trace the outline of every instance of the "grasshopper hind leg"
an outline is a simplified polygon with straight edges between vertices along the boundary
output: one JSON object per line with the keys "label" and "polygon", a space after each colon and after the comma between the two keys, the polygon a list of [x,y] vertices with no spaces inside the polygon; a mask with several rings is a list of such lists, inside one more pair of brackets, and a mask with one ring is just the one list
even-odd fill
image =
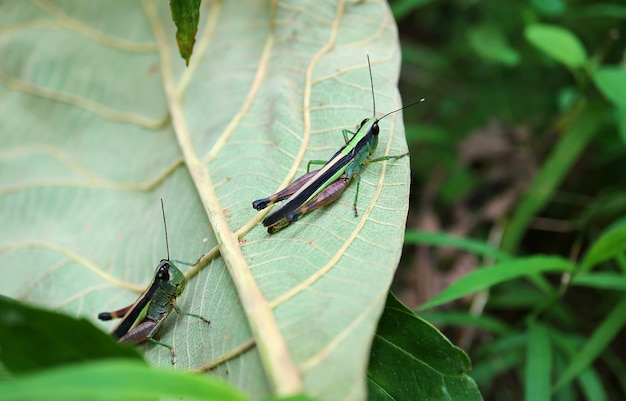
{"label": "grasshopper hind leg", "polygon": [[109,312],[102,312],[98,314],[98,319],[104,321],[113,320],[111,319],[121,318],[125,316],[132,307],[134,305],[130,305],[128,306],[123,308],[115,311]]}
{"label": "grasshopper hind leg", "polygon": [[343,174],[339,179],[329,185],[309,203],[288,213],[285,217],[267,228],[268,233],[272,234],[277,232],[296,221],[305,214],[309,212],[331,203],[338,199],[345,190],[350,182],[350,178]]}

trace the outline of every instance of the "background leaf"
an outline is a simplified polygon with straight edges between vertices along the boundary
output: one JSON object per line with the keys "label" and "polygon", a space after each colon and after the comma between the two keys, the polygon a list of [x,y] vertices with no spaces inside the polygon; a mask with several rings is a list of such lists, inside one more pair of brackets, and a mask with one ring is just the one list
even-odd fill
{"label": "background leaf", "polygon": [[185,59],[187,65],[192,54],[199,21],[199,15],[201,0],[170,0],[170,7],[173,21],[177,27],[176,37],[179,50],[182,58]]}
{"label": "background leaf", "polygon": [[517,250],[524,231],[528,226],[531,219],[541,211],[562,182],[567,172],[575,162],[597,132],[600,121],[600,114],[587,110],[581,113],[574,114],[573,119],[564,134],[563,138],[547,157],[541,169],[534,177],[529,188],[522,198],[512,217],[502,240],[502,248],[510,252]]}
{"label": "background leaf", "polygon": [[469,32],[468,42],[476,53],[486,59],[495,62],[500,63],[506,66],[514,66],[520,63],[520,55],[515,49],[508,44],[505,36],[493,26],[479,26]]}
{"label": "background leaf", "polygon": [[5,367],[15,374],[44,369],[48,367],[97,359],[104,359],[118,357],[141,359],[135,348],[129,345],[118,344],[113,338],[95,327],[84,319],[78,319],[65,315],[27,306],[9,298],[0,296],[0,360]]}
{"label": "background leaf", "polygon": [[242,401],[248,399],[240,393],[219,380],[182,372],[151,368],[140,362],[124,360],[104,361],[70,365],[24,376],[0,385],[0,400],[60,400],[64,401],[117,400],[129,401],[150,399],[150,397],[168,396],[172,397],[206,401],[216,400],[223,401]]}
{"label": "background leaf", "polygon": [[475,383],[468,375],[471,365],[468,357],[462,350],[454,346],[434,327],[420,318],[389,293],[386,306],[378,326],[368,369],[369,400],[404,400],[417,399],[440,400],[482,400]]}
{"label": "background leaf", "polygon": [[549,272],[565,272],[574,270],[574,265],[570,262],[562,258],[546,256],[534,256],[536,257],[521,258],[511,261],[502,262],[493,266],[483,268],[476,270],[453,283],[441,292],[435,298],[420,306],[420,309],[425,309],[433,307],[491,287],[498,284],[521,277],[534,276],[540,273]]}
{"label": "background leaf", "polygon": [[528,343],[525,372],[526,379],[525,400],[551,400],[551,394],[552,350],[547,329],[534,321],[529,324],[528,337]]}
{"label": "background leaf", "polygon": [[616,106],[621,109],[626,109],[626,70],[613,67],[603,67],[605,68],[600,68],[593,73],[593,78],[600,91]]}
{"label": "background leaf", "polygon": [[536,47],[554,59],[571,68],[581,67],[586,61],[587,57],[585,49],[577,37],[571,32],[561,27],[543,24],[535,24],[527,27],[525,31],[526,39]]}
{"label": "background leaf", "polygon": [[557,390],[589,367],[592,362],[600,353],[604,351],[607,343],[611,342],[623,327],[626,322],[626,297],[623,295],[621,301],[614,307],[606,318],[599,327],[595,328],[593,333],[583,347],[578,349],[578,358],[572,360],[566,367],[554,386]]}
{"label": "background leaf", "polygon": [[[0,234],[1,270],[11,278],[0,283],[0,293],[95,320],[98,313],[127,306],[148,283],[158,261],[166,255],[158,198],[164,198],[172,258],[193,262],[206,254],[191,276],[178,306],[211,319],[208,329],[195,320],[170,316],[162,331],[162,341],[175,345],[178,369],[206,368],[257,399],[268,396],[279,379],[266,369],[265,343],[253,347],[250,322],[239,301],[249,293],[237,290],[216,247],[216,238],[206,216],[223,211],[231,231],[236,231],[245,261],[238,272],[257,283],[264,297],[261,303],[273,309],[280,335],[272,339],[285,344],[300,373],[305,392],[326,399],[359,399],[365,396],[364,374],[371,341],[400,252],[408,201],[409,159],[369,165],[361,172],[358,219],[352,215],[353,185],[337,203],[309,215],[277,235],[269,236],[258,223],[263,215],[252,210],[250,201],[268,195],[306,170],[307,160],[328,158],[343,142],[340,129],[353,127],[372,112],[366,53],[371,57],[377,107],[381,113],[402,106],[396,88],[400,57],[395,25],[386,3],[265,3],[204,2],[194,54],[187,70],[178,56],[168,5],[161,2],[117,3],[113,6],[82,2],[40,2],[2,3],[4,31],[0,69],[0,164],[0,217],[5,228]],[[400,112],[383,119],[377,156],[406,152]],[[221,208],[217,212],[198,200],[201,186],[182,160],[183,149],[200,160]],[[169,351],[146,343],[138,348],[153,365],[170,365]],[[113,325],[98,323],[106,331]]]}
{"label": "background leaf", "polygon": [[621,135],[623,141],[626,142],[626,70],[614,67],[601,67],[594,72],[592,77],[596,85],[601,92],[609,101],[615,105],[615,122]]}
{"label": "background leaf", "polygon": [[623,254],[626,243],[626,227],[617,227],[608,230],[592,245],[586,253],[583,259],[581,268],[583,271],[592,269],[591,268],[595,265],[613,258],[619,257]]}
{"label": "background leaf", "polygon": [[[621,346],[624,329],[622,312],[626,266],[622,228],[626,222],[626,202],[622,188],[626,188],[626,113],[624,102],[625,35],[626,3],[547,1],[524,0],[509,2],[418,2],[411,8],[408,1],[391,2],[398,15],[403,55],[400,89],[408,99],[422,93],[428,100],[419,110],[405,114],[411,154],[412,180],[411,202],[404,253],[392,287],[402,302],[415,309],[429,301],[442,302],[444,295],[450,302],[420,316],[436,326],[473,359],[471,375],[486,400],[538,399],[572,400],[626,399],[626,354]],[[519,57],[519,63],[507,67],[507,53],[495,39],[498,35]],[[407,365],[389,360],[389,371],[401,370]]]}

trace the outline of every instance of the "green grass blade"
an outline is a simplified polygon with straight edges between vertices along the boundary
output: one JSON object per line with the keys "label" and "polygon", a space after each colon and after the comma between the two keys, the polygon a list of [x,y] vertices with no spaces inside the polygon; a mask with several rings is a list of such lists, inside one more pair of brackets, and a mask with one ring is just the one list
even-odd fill
{"label": "green grass blade", "polygon": [[497,335],[504,335],[511,331],[510,327],[502,321],[492,316],[484,315],[475,316],[467,312],[441,311],[429,311],[427,312],[421,312],[419,316],[430,323],[438,326],[443,325],[461,327],[473,327],[490,332]]}
{"label": "green grass blade", "polygon": [[511,261],[501,263],[493,266],[480,269],[473,272],[452,284],[448,287],[432,300],[420,306],[419,309],[422,310],[446,303],[478,291],[483,290],[500,283],[519,278],[549,272],[558,272],[573,271],[574,265],[565,259],[554,257],[538,256],[536,257],[522,258]]}
{"label": "green grass blade", "polygon": [[600,377],[596,371],[592,369],[587,369],[580,374],[578,378],[582,393],[585,394],[586,399],[596,401],[604,401],[608,400],[606,392],[604,386]]}
{"label": "green grass blade", "polygon": [[583,286],[600,289],[617,290],[626,292],[626,278],[621,274],[610,272],[599,272],[595,273],[585,273],[574,275],[570,284],[573,286]]}
{"label": "green grass blade", "polygon": [[499,260],[510,260],[512,256],[508,253],[493,247],[481,241],[460,237],[441,232],[429,232],[412,230],[408,230],[405,234],[405,244],[414,244],[440,246],[445,246],[465,250],[474,254]]}
{"label": "green grass blade", "polygon": [[556,189],[581,153],[586,147],[596,131],[600,121],[598,116],[589,111],[582,111],[563,134],[562,138],[544,163],[542,168],[535,177],[527,193],[518,206],[504,234],[502,241],[502,249],[514,253],[532,218],[548,203]]}
{"label": "green grass blade", "polygon": [[528,343],[526,356],[525,379],[525,401],[549,401],[551,398],[551,389],[550,384],[552,365],[552,349],[546,328],[538,322],[532,322],[529,327],[528,334]]}
{"label": "green grass blade", "polygon": [[626,227],[621,227],[623,228],[613,229],[606,233],[596,241],[592,245],[585,255],[582,262],[582,271],[588,271],[594,266],[600,263],[622,255],[626,249]]}
{"label": "green grass blade", "polygon": [[588,368],[591,364],[605,349],[626,322],[626,295],[616,306],[572,360],[570,364],[556,383],[555,388],[557,389],[566,384],[581,374],[584,370]]}
{"label": "green grass blade", "polygon": [[[569,332],[564,333],[554,329],[549,332],[551,340],[554,345],[555,360],[560,356],[566,360],[570,360],[576,358],[583,342],[577,334]],[[579,383],[581,390],[585,395],[587,400],[599,401],[603,401],[607,400],[607,395],[603,387],[602,381],[598,372],[592,365],[583,370],[577,378],[577,382]],[[576,389],[572,386],[563,386],[554,392],[555,399],[572,399],[571,395]],[[559,377],[561,374],[565,363],[555,364],[555,374]],[[618,366],[617,371],[622,371]],[[619,377],[619,373],[615,376]]]}

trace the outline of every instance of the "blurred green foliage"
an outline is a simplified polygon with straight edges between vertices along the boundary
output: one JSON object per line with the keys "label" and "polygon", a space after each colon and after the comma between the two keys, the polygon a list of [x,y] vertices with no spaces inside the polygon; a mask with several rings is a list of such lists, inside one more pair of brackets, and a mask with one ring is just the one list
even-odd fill
{"label": "blurred green foliage", "polygon": [[[424,263],[416,254],[418,247],[439,250],[446,246],[464,250],[476,257],[478,266],[496,265],[495,275],[507,264],[532,270],[534,259],[525,255],[552,254],[571,260],[575,265],[573,272],[510,278],[488,277],[483,291],[465,302],[448,305],[447,309],[420,313],[422,317],[440,326],[452,341],[469,352],[473,367],[472,375],[486,400],[594,399],[626,399],[626,352],[618,345],[625,340],[626,226],[626,4],[619,2],[536,0],[499,2],[402,0],[391,2],[402,44],[403,66],[400,87],[405,103],[424,96],[427,102],[404,113],[413,171],[412,200],[403,264],[393,288],[406,293],[406,274]],[[458,237],[441,238],[441,232],[456,233],[459,209],[471,214],[464,237],[485,247],[503,251],[509,256],[483,252],[480,246],[459,246]],[[513,193],[511,206],[491,215],[485,205],[506,193]],[[438,258],[434,274],[444,274],[452,263]],[[468,285],[478,270],[454,288],[472,294]],[[507,150],[495,158],[493,154],[500,140]],[[439,233],[428,233],[426,221],[433,221]],[[479,149],[492,155],[475,156]]]}

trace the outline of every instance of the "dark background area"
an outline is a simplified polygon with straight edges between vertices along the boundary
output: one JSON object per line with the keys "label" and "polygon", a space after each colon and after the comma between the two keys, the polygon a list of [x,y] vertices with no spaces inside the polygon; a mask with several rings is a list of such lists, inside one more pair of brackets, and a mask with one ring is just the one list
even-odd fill
{"label": "dark background area", "polygon": [[[436,231],[474,239],[505,250],[517,257],[539,254],[559,255],[577,262],[604,232],[623,223],[626,215],[626,128],[619,129],[620,112],[593,82],[594,71],[605,66],[625,68],[626,4],[590,1],[390,1],[398,24],[403,56],[400,88],[405,105],[423,97],[427,101],[404,111],[413,175],[408,231]],[[524,332],[528,319],[536,319],[575,348],[599,326],[624,292],[589,287],[563,285],[564,276],[548,277],[561,296],[548,301],[530,280],[515,280],[437,310],[419,314],[436,325],[457,345],[470,354],[474,369],[470,374],[477,382],[486,400],[520,400],[524,393],[524,352],[519,335]],[[452,248],[407,243],[393,287],[398,297],[413,309],[433,297],[450,283],[481,266],[491,265],[494,261]],[[574,69],[556,61],[529,42],[525,30],[532,24],[548,24],[568,30],[581,42],[588,56],[584,66]],[[549,159],[559,167],[554,155],[560,145],[566,174],[553,179],[557,184],[545,205],[527,220],[519,240],[502,244],[514,216],[539,173],[550,175]],[[626,398],[624,327],[593,364],[609,399]],[[582,149],[567,149],[564,139],[586,123],[593,127],[591,137]],[[555,399],[584,399],[581,389],[575,386],[555,392]],[[607,262],[598,269],[624,273],[624,263]],[[454,319],[458,314],[475,318],[469,326]],[[567,356],[555,353],[555,366],[566,364]]]}

